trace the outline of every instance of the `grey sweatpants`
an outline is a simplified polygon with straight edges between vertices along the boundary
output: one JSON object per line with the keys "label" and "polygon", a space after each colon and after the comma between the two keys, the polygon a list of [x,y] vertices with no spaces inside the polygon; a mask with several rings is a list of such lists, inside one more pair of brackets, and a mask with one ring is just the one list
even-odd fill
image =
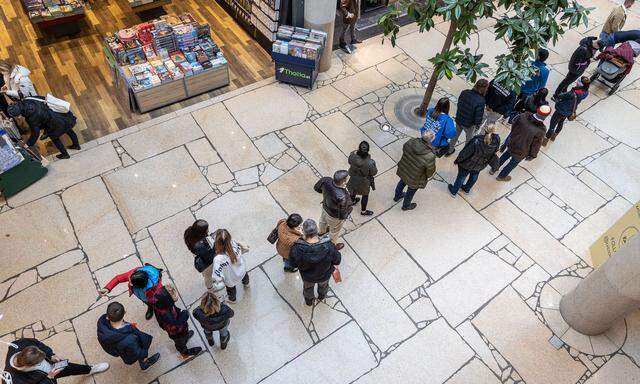
{"label": "grey sweatpants", "polygon": [[450,148],[454,148],[458,141],[459,137],[461,134],[464,129],[465,135],[465,143],[469,142],[475,135],[476,130],[476,126],[470,126],[468,127],[460,125],[456,125],[456,136],[449,141]]}

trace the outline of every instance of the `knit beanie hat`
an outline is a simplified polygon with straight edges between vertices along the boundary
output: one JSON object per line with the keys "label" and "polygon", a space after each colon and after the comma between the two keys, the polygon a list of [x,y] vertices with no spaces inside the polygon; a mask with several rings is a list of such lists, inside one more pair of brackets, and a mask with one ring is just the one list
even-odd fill
{"label": "knit beanie hat", "polygon": [[550,115],[551,111],[551,107],[547,105],[543,105],[539,107],[538,108],[536,114],[534,114],[534,118],[539,121],[542,122]]}

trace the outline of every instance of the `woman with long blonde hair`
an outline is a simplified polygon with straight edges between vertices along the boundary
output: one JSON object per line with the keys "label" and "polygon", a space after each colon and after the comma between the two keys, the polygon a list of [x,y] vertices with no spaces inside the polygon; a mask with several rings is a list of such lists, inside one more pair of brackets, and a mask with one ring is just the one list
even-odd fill
{"label": "woman with long blonde hair", "polygon": [[476,136],[464,146],[454,163],[458,165],[458,173],[454,184],[449,184],[448,189],[452,196],[456,196],[458,190],[462,189],[463,192],[469,194],[478,177],[480,171],[482,171],[486,166],[491,164],[493,169],[498,168],[498,159],[496,153],[500,146],[500,137],[495,132],[495,125],[491,124],[484,127],[484,133]]}
{"label": "woman with long blonde hair", "polygon": [[213,336],[213,332],[218,330],[220,338],[221,349],[225,350],[230,338],[230,333],[228,327],[230,320],[234,315],[234,311],[224,303],[222,303],[214,293],[207,292],[202,296],[199,307],[193,310],[193,316],[201,325],[203,329],[209,345],[214,347],[215,343]]}
{"label": "woman with long blonde hair", "polygon": [[249,286],[249,277],[246,270],[243,254],[249,251],[247,247],[233,240],[230,233],[225,229],[219,229],[215,232],[214,241],[214,250],[216,255],[213,261],[213,269],[214,291],[222,290],[223,287],[226,288],[227,296],[227,300],[233,304],[236,300],[236,285],[242,282],[244,286]]}

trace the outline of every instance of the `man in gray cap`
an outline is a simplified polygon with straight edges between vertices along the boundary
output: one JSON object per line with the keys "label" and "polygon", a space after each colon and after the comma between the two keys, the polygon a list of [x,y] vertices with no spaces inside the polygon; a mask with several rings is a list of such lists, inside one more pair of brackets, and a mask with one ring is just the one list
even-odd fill
{"label": "man in gray cap", "polygon": [[335,270],[335,266],[340,264],[341,258],[341,254],[333,243],[327,236],[320,238],[318,235],[318,227],[313,219],[307,219],[303,224],[303,238],[296,241],[292,247],[289,256],[289,262],[294,268],[298,268],[303,281],[303,294],[306,305],[312,306],[315,298],[314,289],[317,283],[318,300],[324,300],[328,291],[328,287],[329,280]]}

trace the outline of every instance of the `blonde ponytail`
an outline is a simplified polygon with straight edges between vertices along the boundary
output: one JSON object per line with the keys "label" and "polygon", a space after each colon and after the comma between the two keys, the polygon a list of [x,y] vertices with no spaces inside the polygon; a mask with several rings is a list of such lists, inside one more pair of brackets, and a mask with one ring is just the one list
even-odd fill
{"label": "blonde ponytail", "polygon": [[486,145],[490,145],[492,140],[492,136],[495,131],[495,125],[491,124],[493,125],[487,125],[484,130],[485,135],[484,138],[484,142]]}

